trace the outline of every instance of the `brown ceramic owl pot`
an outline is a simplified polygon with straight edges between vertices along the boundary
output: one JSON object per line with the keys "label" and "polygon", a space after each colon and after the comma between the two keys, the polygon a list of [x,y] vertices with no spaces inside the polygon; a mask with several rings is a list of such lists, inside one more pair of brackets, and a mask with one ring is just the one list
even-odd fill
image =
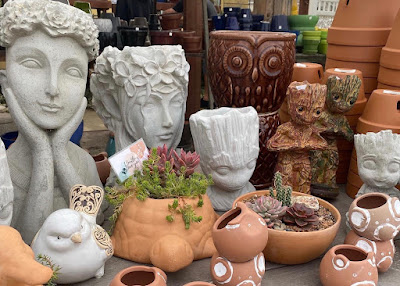
{"label": "brown ceramic owl pot", "polygon": [[158,286],[166,286],[167,277],[165,273],[160,269],[155,267],[141,266],[134,266],[125,269],[119,272],[110,283],[110,286],[118,286],[135,285]]}
{"label": "brown ceramic owl pot", "polygon": [[[239,202],[235,207],[221,216],[214,224],[212,234],[215,246],[220,255],[232,262],[239,263],[245,262],[250,260],[263,250],[267,244],[268,238],[268,229],[263,218],[248,208],[243,202]],[[241,247],[245,245],[247,247]]]}
{"label": "brown ceramic owl pot", "polygon": [[339,285],[343,286],[362,285],[377,285],[378,279],[378,271],[376,265],[374,256],[372,252],[367,253],[367,252],[360,248],[352,245],[336,245],[327,252],[323,258],[320,265],[320,279],[323,286],[335,286]]}
{"label": "brown ceramic owl pot", "polygon": [[385,241],[373,241],[358,235],[353,231],[351,230],[347,235],[345,239],[344,243],[354,245],[361,248],[367,252],[372,252],[374,255],[377,267],[379,272],[386,272],[391,266],[393,262],[393,258],[395,253],[395,247],[392,239]]}
{"label": "brown ceramic owl pot", "polygon": [[348,216],[350,225],[356,234],[374,241],[386,241],[394,238],[398,233],[400,226],[400,202],[398,198],[392,197],[382,193],[369,193],[359,197],[354,200],[349,209]]}
{"label": "brown ceramic owl pot", "polygon": [[210,266],[211,274],[214,284],[218,286],[226,286],[249,285],[260,285],[263,277],[265,273],[265,260],[262,252],[246,262],[240,263],[232,262],[225,258],[221,256],[217,253],[212,257]]}

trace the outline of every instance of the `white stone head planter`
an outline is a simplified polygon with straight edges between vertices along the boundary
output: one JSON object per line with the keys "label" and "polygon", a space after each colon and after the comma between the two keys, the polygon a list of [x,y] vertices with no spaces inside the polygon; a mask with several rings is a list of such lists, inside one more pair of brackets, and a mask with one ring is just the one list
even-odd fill
{"label": "white stone head planter", "polygon": [[93,277],[99,278],[104,275],[104,264],[113,254],[113,249],[110,237],[104,229],[96,224],[96,216],[104,197],[104,192],[102,188],[95,186],[90,186],[76,185],[71,189],[70,198],[70,208],[57,210],[48,217],[41,228],[36,235],[31,245],[36,257],[40,254],[49,256],[53,263],[61,267],[57,282],[63,284],[75,283],[89,279]]}
{"label": "white stone head planter", "polygon": [[357,158],[358,172],[361,179],[364,183],[357,194],[357,197],[367,193],[377,192],[387,194],[387,195],[399,197],[400,193],[395,187],[399,182],[400,178],[400,134],[393,134],[391,130],[384,130],[377,133],[368,132],[367,134],[358,134],[354,136],[354,142],[357,154]]}
{"label": "white stone head planter", "polygon": [[91,17],[79,9],[52,0],[9,0],[0,11],[0,45],[6,47],[6,71],[0,71],[0,82],[11,114],[19,132],[16,142],[8,149],[7,154],[15,197],[12,225],[20,231],[24,240],[29,243],[48,215],[57,209],[67,207],[70,188],[76,184],[101,185],[94,162],[89,153],[68,141],[82,120],[87,103],[85,94],[89,61],[93,60],[98,53],[97,29]]}
{"label": "white stone head planter", "polygon": [[232,208],[232,203],[238,196],[256,190],[249,181],[254,171],[259,151],[259,119],[256,110],[252,107],[246,107],[244,108],[221,108],[213,110],[203,110],[193,114],[190,118],[190,126],[196,152],[200,155],[200,164],[204,173],[212,175],[214,184],[207,189],[207,193],[213,205],[214,209],[221,211],[226,211]]}
{"label": "white stone head planter", "polygon": [[10,225],[12,217],[13,209],[13,200],[14,194],[8,165],[7,160],[5,146],[0,138],[0,225]]}
{"label": "white stone head planter", "polygon": [[186,60],[184,52],[181,46],[167,46],[133,47],[125,47],[121,52],[117,48],[107,47],[101,55],[96,59],[95,72],[91,78],[91,90],[93,94],[93,101],[97,113],[103,120],[108,129],[115,133],[116,145],[116,150],[120,151],[138,139],[143,138],[148,148],[166,145],[169,149],[177,147],[182,135],[188,88],[188,77],[189,65]]}

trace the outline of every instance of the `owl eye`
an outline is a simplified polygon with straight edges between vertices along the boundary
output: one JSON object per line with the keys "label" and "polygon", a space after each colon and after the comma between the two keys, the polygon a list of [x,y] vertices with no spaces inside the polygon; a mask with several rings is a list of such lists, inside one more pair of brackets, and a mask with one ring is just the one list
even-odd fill
{"label": "owl eye", "polygon": [[299,106],[297,110],[300,112],[303,112],[304,108],[303,106],[300,106],[300,108]]}

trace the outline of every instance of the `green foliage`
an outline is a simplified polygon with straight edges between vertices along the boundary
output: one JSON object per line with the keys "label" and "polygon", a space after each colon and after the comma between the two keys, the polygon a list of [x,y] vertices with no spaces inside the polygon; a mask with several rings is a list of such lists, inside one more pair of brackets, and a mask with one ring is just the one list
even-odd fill
{"label": "green foliage", "polygon": [[[206,192],[208,186],[213,184],[211,176],[207,177],[203,174],[193,172],[191,167],[188,175],[187,167],[183,163],[179,165],[179,171],[175,166],[173,156],[175,156],[175,161],[189,162],[189,154],[192,161],[196,158],[197,154],[183,153],[185,157],[183,161],[176,153],[170,156],[165,156],[165,153],[160,155],[160,147],[152,149],[147,160],[143,162],[142,171],[136,170],[133,177],[128,179],[118,187],[106,188],[107,193],[106,198],[111,204],[115,206],[115,211],[110,220],[115,223],[122,209],[122,205],[125,199],[129,197],[134,196],[139,200],[143,201],[148,198],[159,199],[163,199],[174,198],[173,204],[167,206],[170,214],[166,216],[166,220],[170,222],[174,222],[174,215],[181,214],[185,224],[185,228],[188,229],[191,222],[200,222],[202,218],[196,215],[193,207],[185,202],[184,198],[198,198],[197,207],[202,207],[204,203],[202,197]],[[188,166],[194,164],[184,163]]]}
{"label": "green foliage", "polygon": [[37,257],[37,261],[43,265],[48,267],[52,269],[53,273],[52,277],[50,279],[46,284],[48,286],[54,286],[58,285],[54,282],[58,279],[58,275],[61,268],[57,265],[53,263],[49,256],[40,254],[38,254]]}
{"label": "green foliage", "polygon": [[291,206],[292,188],[289,186],[283,186],[282,183],[282,175],[280,172],[276,172],[274,176],[274,186],[269,189],[270,192],[270,196],[276,199],[281,202],[283,206],[287,206],[289,207]]}

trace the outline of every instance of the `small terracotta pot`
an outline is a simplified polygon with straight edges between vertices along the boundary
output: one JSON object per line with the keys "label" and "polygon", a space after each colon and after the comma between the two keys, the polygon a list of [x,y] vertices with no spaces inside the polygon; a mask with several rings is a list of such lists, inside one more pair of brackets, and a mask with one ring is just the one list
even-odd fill
{"label": "small terracotta pot", "polygon": [[[326,251],[326,250],[333,241],[338,231],[341,221],[341,216],[339,211],[331,204],[324,200],[317,198],[320,205],[323,206],[331,211],[336,220],[335,224],[329,228],[322,230],[310,232],[289,232],[272,229],[268,229],[268,243],[266,247],[263,251],[267,261],[280,264],[299,264],[306,263],[318,257]],[[269,190],[263,190],[249,193],[241,196],[234,201],[234,207],[237,203],[250,198],[256,195],[259,196],[269,194]],[[293,192],[292,196],[310,196],[302,193]],[[302,241],[301,245],[299,245],[299,241]]]}
{"label": "small terracotta pot", "polygon": [[393,239],[385,241],[372,241],[366,238],[359,236],[355,232],[351,230],[347,235],[344,242],[346,244],[350,244],[361,248],[367,252],[372,252],[374,255],[377,267],[379,272],[386,272],[391,266],[393,262],[393,258],[395,253],[395,248],[394,244]]}
{"label": "small terracotta pot", "polygon": [[381,66],[379,71],[378,80],[381,83],[392,86],[400,86],[399,78],[400,76],[400,68],[399,70],[386,68],[382,66]]}
{"label": "small terracotta pot", "polygon": [[377,78],[379,71],[379,63],[365,63],[349,61],[340,61],[329,58],[326,59],[325,69],[336,68],[351,69],[355,69],[360,70],[365,77],[372,77]]}
{"label": "small terracotta pot", "polygon": [[320,265],[320,279],[323,286],[335,286],[339,285],[343,286],[360,285],[377,285],[378,279],[378,271],[375,263],[375,259],[372,252],[368,253],[361,248],[351,245],[336,245],[327,252],[323,258]]}
{"label": "small terracotta pot", "polygon": [[174,36],[174,44],[179,45],[177,44],[183,45],[183,38],[186,37],[192,37],[196,35],[196,32],[194,31],[183,31],[177,30],[179,31],[174,31],[173,38]]}
{"label": "small terracotta pot", "polygon": [[[240,263],[248,261],[253,258],[264,249],[267,244],[268,238],[268,228],[263,218],[247,207],[243,202],[239,202],[235,207],[221,216],[215,223],[213,227],[212,234],[215,247],[220,254],[231,262]],[[247,247],[239,247],[245,245]]]}
{"label": "small terracotta pot", "polygon": [[[324,73],[322,65],[314,63],[295,63],[294,65],[292,78],[291,82],[296,81],[300,82],[307,81],[310,83],[322,83],[322,78],[323,80]],[[290,116],[288,113],[288,106],[287,99],[286,97],[280,108],[279,113],[281,124],[290,121]]]}
{"label": "small terracotta pot", "polygon": [[181,19],[183,14],[181,13],[169,13],[171,14],[166,14],[160,15],[159,19],[160,19],[162,29],[164,30],[179,29],[181,26]]}
{"label": "small terracotta pot", "polygon": [[182,286],[215,286],[215,284],[207,283],[208,282],[197,281],[193,281],[195,282],[191,282],[184,285]]}
{"label": "small terracotta pot", "polygon": [[336,60],[344,61],[363,62],[370,62],[379,63],[381,55],[382,46],[375,47],[351,46],[338,45],[332,44],[328,45],[327,57]]}
{"label": "small terracotta pot", "polygon": [[119,272],[110,283],[110,286],[118,286],[135,285],[158,286],[166,286],[167,277],[165,273],[160,269],[155,267],[141,266],[134,266],[125,269]]}
{"label": "small terracotta pot", "polygon": [[[238,263],[232,262],[221,256],[217,253],[212,257],[210,266],[211,274],[214,284],[218,286],[226,286],[249,285],[260,285],[263,277],[265,273],[265,261],[263,253],[261,252],[253,258],[248,261],[242,263]],[[246,247],[250,245],[247,243]]]}
{"label": "small terracotta pot", "polygon": [[370,78],[364,77],[363,84],[364,82],[364,90],[365,94],[371,94],[377,87],[378,83],[377,78]]}
{"label": "small terracotta pot", "polygon": [[398,115],[399,111],[398,109],[398,105],[400,101],[400,92],[378,89],[373,92],[367,103],[363,113],[358,121],[357,128],[357,133],[378,132],[385,129],[392,129],[394,133],[400,133],[400,118]]}
{"label": "small terracotta pot", "polygon": [[348,214],[349,222],[350,225],[356,234],[374,241],[385,241],[393,239],[397,235],[400,224],[400,202],[398,198],[389,196],[382,193],[367,193],[355,199],[350,206]]}
{"label": "small terracotta pot", "polygon": [[108,160],[108,156],[106,152],[102,152],[98,154],[93,156],[92,156],[96,164],[97,169],[100,179],[103,184],[105,184],[110,174],[111,168],[111,166]]}
{"label": "small terracotta pot", "polygon": [[173,45],[174,43],[174,39],[173,34],[174,36],[174,31],[162,31],[152,30],[151,32],[150,30],[151,41],[152,45]]}
{"label": "small terracotta pot", "polygon": [[184,48],[185,52],[192,53],[198,53],[202,51],[202,41],[201,37],[197,36],[192,36],[190,37],[183,37],[183,50]]}

